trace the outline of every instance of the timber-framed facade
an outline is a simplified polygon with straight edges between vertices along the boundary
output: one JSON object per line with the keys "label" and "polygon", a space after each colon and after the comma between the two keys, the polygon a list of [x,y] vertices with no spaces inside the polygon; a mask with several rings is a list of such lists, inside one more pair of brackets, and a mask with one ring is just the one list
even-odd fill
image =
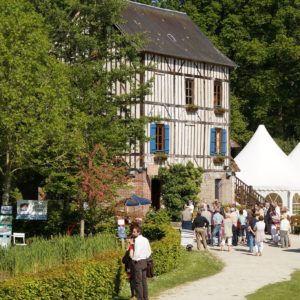
{"label": "timber-framed facade", "polygon": [[[136,118],[145,116],[156,118],[160,121],[149,123],[146,129],[146,135],[150,137],[149,142],[134,148],[126,157],[127,162],[132,168],[144,173],[145,184],[152,193],[152,200],[155,202],[157,184],[151,180],[158,166],[179,163],[186,164],[189,160],[196,166],[204,169],[201,199],[209,203],[216,199],[223,201],[232,202],[234,195],[234,188],[232,180],[228,175],[230,163],[230,70],[237,66],[218,50],[213,45],[184,13],[167,10],[133,2],[129,2],[127,7],[123,14],[124,24],[117,26],[120,31],[127,34],[132,34],[143,32],[150,41],[141,55],[143,64],[147,67],[145,73],[137,77],[137,82],[146,82],[153,79],[151,93],[145,96],[143,100],[132,106],[132,116]],[[150,196],[144,193],[140,196]]]}

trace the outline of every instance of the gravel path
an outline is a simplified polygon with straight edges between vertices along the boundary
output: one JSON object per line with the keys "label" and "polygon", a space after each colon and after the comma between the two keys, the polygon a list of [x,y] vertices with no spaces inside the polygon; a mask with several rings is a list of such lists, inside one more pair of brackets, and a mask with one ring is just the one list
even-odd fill
{"label": "gravel path", "polygon": [[291,279],[289,278],[294,269],[300,269],[300,236],[291,235],[292,243],[292,247],[288,249],[283,249],[275,247],[270,244],[264,243],[264,249],[263,256],[259,257],[253,256],[247,252],[248,248],[241,246],[235,247],[235,249],[229,253],[227,251],[222,252],[216,247],[209,250],[218,256],[221,260],[225,262],[225,266],[223,271],[213,276],[183,285],[167,291],[160,295],[159,300],[209,300],[214,299],[218,300],[241,299],[245,299],[245,296],[268,284]]}

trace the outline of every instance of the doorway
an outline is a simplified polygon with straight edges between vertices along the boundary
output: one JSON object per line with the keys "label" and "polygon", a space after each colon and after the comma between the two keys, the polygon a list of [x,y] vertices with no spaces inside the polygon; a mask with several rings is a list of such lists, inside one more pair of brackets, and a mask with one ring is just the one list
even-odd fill
{"label": "doorway", "polygon": [[161,203],[160,204],[161,192],[161,181],[157,179],[152,179],[151,184],[151,197],[152,205],[156,210],[160,209]]}

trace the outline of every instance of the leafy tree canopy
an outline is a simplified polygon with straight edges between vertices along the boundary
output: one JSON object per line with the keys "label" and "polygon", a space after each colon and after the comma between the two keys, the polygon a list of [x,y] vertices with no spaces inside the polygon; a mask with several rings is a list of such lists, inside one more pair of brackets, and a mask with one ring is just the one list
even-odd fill
{"label": "leafy tree canopy", "polygon": [[170,217],[174,220],[180,220],[180,214],[184,206],[190,199],[196,203],[198,199],[198,195],[200,192],[200,186],[202,181],[202,177],[203,169],[194,167],[192,162],[188,162],[186,166],[180,164],[176,164],[172,165],[168,168],[160,168],[159,171],[158,178],[162,183],[162,196],[163,202],[165,206]]}
{"label": "leafy tree canopy", "polygon": [[51,44],[42,17],[35,12],[33,7],[26,1],[0,1],[0,143],[0,170],[4,178],[3,199],[4,203],[8,202],[12,177],[16,171],[28,168],[40,168],[62,164],[69,153],[79,151],[83,145],[80,129],[80,117],[70,104],[68,96],[70,85],[68,71],[65,65],[58,62],[55,57],[49,55]]}

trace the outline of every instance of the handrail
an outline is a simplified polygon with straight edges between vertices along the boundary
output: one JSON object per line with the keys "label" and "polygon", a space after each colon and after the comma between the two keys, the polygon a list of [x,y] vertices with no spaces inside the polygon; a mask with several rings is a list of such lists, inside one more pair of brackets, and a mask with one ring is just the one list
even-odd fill
{"label": "handrail", "polygon": [[237,202],[241,202],[239,203],[245,205],[248,207],[254,207],[252,206],[258,203],[265,203],[265,198],[256,191],[254,190],[252,186],[247,185],[247,184],[237,177],[235,177],[235,195]]}

